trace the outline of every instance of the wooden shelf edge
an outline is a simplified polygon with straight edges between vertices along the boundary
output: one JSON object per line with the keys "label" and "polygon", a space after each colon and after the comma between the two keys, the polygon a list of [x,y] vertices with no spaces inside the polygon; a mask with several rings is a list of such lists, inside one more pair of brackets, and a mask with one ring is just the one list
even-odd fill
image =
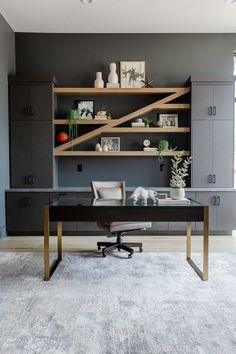
{"label": "wooden shelf edge", "polygon": [[113,127],[106,129],[106,133],[129,133],[127,134],[134,133],[148,134],[155,133],[188,133],[190,132],[190,128],[189,127],[169,128],[163,128],[155,127],[145,128],[125,127],[117,127],[111,128]]}
{"label": "wooden shelf edge", "polygon": [[87,151],[62,151],[54,150],[54,156],[61,156],[68,157],[79,156],[108,157],[120,157],[124,156],[137,157],[143,157],[152,156],[159,157],[157,156],[170,157],[175,156],[182,153],[183,156],[190,156],[190,151],[172,151],[162,152],[161,154],[155,151],[149,151],[151,152],[143,151],[125,151],[107,152]]}
{"label": "wooden shelf edge", "polygon": [[148,88],[112,88],[103,88],[99,89],[95,88],[89,88],[69,87],[55,87],[53,90],[54,94],[61,95],[109,95],[127,95],[154,95],[160,93],[171,93],[180,92],[187,93],[191,90],[190,89],[189,87],[170,87]]}
{"label": "wooden shelf edge", "polygon": [[[112,120],[95,120],[93,119],[89,120],[83,119],[79,119],[77,122],[78,125],[99,125],[110,124],[108,123]],[[65,125],[67,124],[67,120],[65,119],[54,119],[53,122],[54,125]]]}

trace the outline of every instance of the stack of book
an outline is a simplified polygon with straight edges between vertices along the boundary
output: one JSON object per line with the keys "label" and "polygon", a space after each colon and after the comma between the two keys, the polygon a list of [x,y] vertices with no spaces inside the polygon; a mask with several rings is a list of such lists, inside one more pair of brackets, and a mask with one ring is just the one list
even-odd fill
{"label": "stack of book", "polygon": [[157,147],[145,147],[144,146],[143,151],[157,151]]}
{"label": "stack of book", "polygon": [[160,200],[157,196],[157,201],[159,205],[180,205],[178,206],[185,205],[190,205],[190,200],[185,198],[180,200],[176,200],[171,198],[161,199]]}
{"label": "stack of book", "polygon": [[120,87],[119,83],[115,84],[107,83],[106,86],[108,88],[119,88]]}
{"label": "stack of book", "polygon": [[94,118],[94,120],[107,120],[108,118],[108,116],[106,115],[95,115]]}
{"label": "stack of book", "polygon": [[145,123],[141,122],[132,122],[131,125],[133,127],[137,127],[135,128],[140,127],[145,127]]}

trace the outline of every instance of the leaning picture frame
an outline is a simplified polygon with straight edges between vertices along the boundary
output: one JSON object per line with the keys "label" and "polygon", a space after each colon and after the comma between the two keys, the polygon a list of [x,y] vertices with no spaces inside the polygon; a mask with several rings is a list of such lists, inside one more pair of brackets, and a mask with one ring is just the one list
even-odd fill
{"label": "leaning picture frame", "polygon": [[[101,146],[104,152],[105,151],[120,151],[120,137],[102,137],[101,140]],[[105,150],[104,147],[106,144],[107,148]]]}
{"label": "leaning picture frame", "polygon": [[145,81],[146,77],[145,70],[145,61],[120,61],[120,80],[121,88],[141,88],[145,86]]}
{"label": "leaning picture frame", "polygon": [[178,114],[159,114],[159,126],[165,128],[177,128],[178,126]]}
{"label": "leaning picture frame", "polygon": [[78,103],[78,108],[80,112],[80,119],[87,119],[89,120],[94,118],[94,100],[79,100]]}

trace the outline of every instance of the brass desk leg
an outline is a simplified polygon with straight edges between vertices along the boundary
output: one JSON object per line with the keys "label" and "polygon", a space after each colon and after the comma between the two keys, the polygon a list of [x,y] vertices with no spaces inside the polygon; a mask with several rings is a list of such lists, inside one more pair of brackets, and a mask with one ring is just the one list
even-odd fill
{"label": "brass desk leg", "polygon": [[46,281],[50,280],[51,277],[60,262],[62,258],[62,222],[58,222],[57,225],[57,251],[58,255],[57,259],[53,261],[53,262],[50,267],[50,250],[49,246],[50,230],[50,224],[49,207],[45,205],[44,210],[44,280]]}
{"label": "brass desk leg", "polygon": [[187,222],[187,230],[186,245],[186,255],[187,259],[190,258],[191,258],[191,222]]}
{"label": "brass desk leg", "polygon": [[204,206],[204,225],[203,246],[203,272],[202,272],[191,258],[191,224],[190,227],[188,222],[187,224],[187,261],[203,281],[207,281],[208,279],[208,266],[209,246],[209,208],[208,206]]}

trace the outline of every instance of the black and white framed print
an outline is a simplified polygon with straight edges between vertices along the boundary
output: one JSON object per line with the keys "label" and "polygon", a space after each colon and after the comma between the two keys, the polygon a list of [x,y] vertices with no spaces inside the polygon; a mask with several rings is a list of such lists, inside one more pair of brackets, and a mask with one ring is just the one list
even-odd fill
{"label": "black and white framed print", "polygon": [[171,128],[177,128],[178,126],[178,114],[159,114],[159,125],[160,127]]}
{"label": "black and white framed print", "polygon": [[[101,140],[101,144],[103,151],[120,151],[120,137],[102,137]],[[104,147],[105,145],[105,149]]]}
{"label": "black and white framed print", "polygon": [[94,117],[94,100],[82,100],[78,101],[78,108],[80,111],[80,119],[93,119]]}
{"label": "black and white framed print", "polygon": [[144,87],[145,75],[145,61],[121,61],[120,64],[120,78],[121,88],[140,88]]}

